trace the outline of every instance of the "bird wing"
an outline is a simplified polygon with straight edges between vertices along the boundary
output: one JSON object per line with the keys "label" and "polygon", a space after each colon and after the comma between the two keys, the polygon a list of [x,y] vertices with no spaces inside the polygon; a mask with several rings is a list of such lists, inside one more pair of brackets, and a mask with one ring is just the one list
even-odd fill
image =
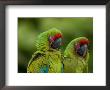
{"label": "bird wing", "polygon": [[27,68],[27,72],[30,73],[44,73],[48,72],[48,68],[46,62],[45,58],[46,60],[45,55],[45,54],[41,52],[37,52],[39,51],[35,52],[32,56],[31,60],[30,60]]}

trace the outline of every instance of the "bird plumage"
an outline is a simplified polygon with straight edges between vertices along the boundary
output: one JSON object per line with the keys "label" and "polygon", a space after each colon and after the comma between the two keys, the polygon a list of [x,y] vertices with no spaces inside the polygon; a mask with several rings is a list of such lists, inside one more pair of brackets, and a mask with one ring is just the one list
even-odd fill
{"label": "bird plumage", "polygon": [[67,73],[81,73],[88,72],[88,65],[89,53],[86,45],[88,45],[88,39],[85,37],[81,37],[77,38],[71,41],[67,46],[64,52],[64,58],[63,62],[64,66],[64,72]]}
{"label": "bird plumage", "polygon": [[61,57],[61,50],[59,48],[61,45],[62,40],[61,39],[62,33],[58,30],[54,28],[52,28],[52,29],[42,33],[38,36],[38,38],[36,42],[37,51],[33,54],[31,60],[30,60],[28,65],[27,68],[27,72],[30,73],[28,72],[33,73],[49,73],[47,72],[54,73],[58,73],[62,72],[62,68]]}

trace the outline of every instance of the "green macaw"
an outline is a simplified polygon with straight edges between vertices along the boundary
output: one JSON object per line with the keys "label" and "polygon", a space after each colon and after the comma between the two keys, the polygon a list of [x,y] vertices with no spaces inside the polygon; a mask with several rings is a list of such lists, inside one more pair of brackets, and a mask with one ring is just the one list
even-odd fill
{"label": "green macaw", "polygon": [[30,73],[61,73],[62,71],[62,64],[61,60],[62,56],[60,47],[62,46],[62,34],[58,29],[54,28],[53,28],[49,30],[44,32],[39,35],[36,41],[36,45],[37,49],[35,53],[32,56],[32,57],[29,62],[27,68],[27,72]]}
{"label": "green macaw", "polygon": [[64,73],[87,73],[88,71],[88,65],[89,55],[88,48],[89,40],[85,37],[81,37],[77,38],[71,41],[67,46],[64,52],[64,57],[63,62],[64,68],[63,66],[64,70]]}

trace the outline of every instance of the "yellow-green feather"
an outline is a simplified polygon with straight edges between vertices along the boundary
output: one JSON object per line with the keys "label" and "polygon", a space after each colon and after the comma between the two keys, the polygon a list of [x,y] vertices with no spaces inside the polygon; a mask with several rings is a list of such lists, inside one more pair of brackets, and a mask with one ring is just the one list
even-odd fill
{"label": "yellow-green feather", "polygon": [[[32,57],[29,62],[27,68],[27,72],[30,73],[40,73],[40,69],[44,66],[47,66],[49,68],[48,71],[48,72],[52,73],[56,73],[57,71],[57,73],[61,72],[62,67],[61,58],[61,53],[60,49],[52,49],[49,44],[49,36],[55,36],[53,35],[60,33],[61,35],[61,33],[58,29],[54,28],[51,29],[40,34],[37,39],[36,42],[37,51],[32,55]],[[37,55],[41,54],[40,55],[40,56]],[[39,57],[36,57],[37,56]]]}
{"label": "yellow-green feather", "polygon": [[28,74],[29,72],[32,73],[40,73],[40,71],[41,67],[46,66],[48,67],[48,72],[51,73],[61,73],[62,66],[61,59],[61,52],[56,50],[52,51],[53,50],[49,51],[46,51],[45,54],[39,57],[34,59],[28,66],[27,70]]}
{"label": "yellow-green feather", "polygon": [[38,51],[46,51],[50,49],[49,44],[49,36],[53,36],[58,33],[62,34],[61,31],[57,30],[59,29],[53,28],[49,30],[44,32],[39,35],[36,41],[36,46]]}
{"label": "yellow-green feather", "polygon": [[75,45],[76,44],[82,39],[84,39],[89,40],[85,37],[80,37],[78,38],[77,38],[71,41],[67,46],[64,52],[64,62],[63,60],[64,68],[64,72],[67,73],[67,72],[70,73],[77,73],[88,72],[88,66],[89,52],[86,53],[88,54],[84,57],[79,56],[75,51],[75,47],[74,49]]}

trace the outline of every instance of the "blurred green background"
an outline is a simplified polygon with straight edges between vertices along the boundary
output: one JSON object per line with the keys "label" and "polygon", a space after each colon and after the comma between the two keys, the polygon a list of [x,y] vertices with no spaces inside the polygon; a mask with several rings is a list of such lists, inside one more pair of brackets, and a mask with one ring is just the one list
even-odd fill
{"label": "blurred green background", "polygon": [[54,27],[55,28],[60,29],[63,34],[63,38],[64,38],[63,40],[64,44],[62,48],[63,52],[65,49],[65,48],[69,42],[75,38],[82,36],[86,37],[88,38],[90,42],[89,47],[90,58],[89,63],[89,72],[93,73],[93,18],[91,17],[76,17],[78,18],[74,17],[76,18],[18,18],[18,72],[21,73],[26,73],[26,69],[29,61],[30,60],[32,55],[36,50],[35,44],[36,44],[35,42],[38,35],[43,32]]}

